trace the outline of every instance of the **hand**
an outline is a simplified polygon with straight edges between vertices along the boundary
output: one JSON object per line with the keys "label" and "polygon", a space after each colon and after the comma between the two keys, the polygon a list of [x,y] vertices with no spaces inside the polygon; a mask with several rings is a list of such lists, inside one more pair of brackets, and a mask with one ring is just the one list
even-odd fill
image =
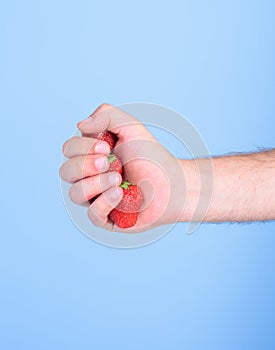
{"label": "hand", "polygon": [[[89,118],[79,123],[78,127],[82,133],[96,133],[108,129],[118,137],[114,152],[120,159],[124,167],[124,179],[137,185],[141,188],[144,198],[136,226],[122,232],[138,232],[147,230],[157,226],[177,221],[184,206],[184,196],[185,186],[180,162],[165,149],[138,120],[121,110],[105,104],[97,109]],[[78,204],[87,204],[87,201],[101,194],[88,208],[88,216],[93,223],[110,230],[122,231],[111,222],[108,218],[110,211],[117,206],[122,198],[123,191],[119,186],[122,180],[118,173],[107,173],[109,166],[107,156],[110,150],[107,143],[92,138],[82,137],[73,137],[63,145],[63,154],[70,159],[60,168],[60,174],[63,180],[73,183],[69,193],[71,199]]]}

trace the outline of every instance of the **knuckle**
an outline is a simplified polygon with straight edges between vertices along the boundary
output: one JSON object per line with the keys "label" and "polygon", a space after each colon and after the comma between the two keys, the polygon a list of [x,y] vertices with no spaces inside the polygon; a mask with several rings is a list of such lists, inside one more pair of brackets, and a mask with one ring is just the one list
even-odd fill
{"label": "knuckle", "polygon": [[98,107],[98,111],[110,108],[111,106],[111,105],[107,103],[103,103]]}
{"label": "knuckle", "polygon": [[69,141],[68,139],[63,145],[62,148],[62,152],[66,157],[66,153],[65,155]]}
{"label": "knuckle", "polygon": [[70,157],[70,149],[69,144],[67,144],[63,151],[64,156],[68,158]]}
{"label": "knuckle", "polygon": [[60,170],[60,175],[63,180],[67,182],[74,182],[78,180],[77,165],[77,161],[74,160],[76,159],[70,159],[65,163],[63,164]]}
{"label": "knuckle", "polygon": [[73,184],[69,189],[68,193],[69,195],[69,199],[70,197],[71,201],[77,204],[79,204],[79,201],[77,199],[75,187]]}
{"label": "knuckle", "polygon": [[88,193],[85,192],[84,180],[82,180],[78,182],[73,184],[70,188],[68,192],[70,199],[76,204],[81,205],[86,202],[91,198]]}
{"label": "knuckle", "polygon": [[65,176],[64,165],[66,164],[64,164],[60,167],[59,171],[59,175],[61,179],[65,181],[66,180]]}

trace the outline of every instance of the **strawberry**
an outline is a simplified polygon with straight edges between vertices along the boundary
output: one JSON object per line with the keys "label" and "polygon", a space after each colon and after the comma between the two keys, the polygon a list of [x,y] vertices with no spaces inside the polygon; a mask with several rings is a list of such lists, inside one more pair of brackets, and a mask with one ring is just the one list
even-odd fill
{"label": "strawberry", "polygon": [[82,136],[86,137],[90,137],[107,142],[109,145],[111,150],[113,149],[117,140],[117,136],[113,133],[109,131],[105,130],[105,131],[97,133],[82,133]]}
{"label": "strawberry", "polygon": [[121,201],[116,208],[111,211],[109,217],[118,227],[123,228],[128,228],[134,226],[137,220],[138,216],[138,212],[140,208],[143,198],[142,192],[139,187],[128,182],[124,181],[120,186],[123,190],[123,197]]}
{"label": "strawberry", "polygon": [[125,213],[121,211],[114,209],[110,212],[109,217],[118,227],[123,228],[128,228],[133,226],[136,224],[138,216],[138,214],[137,212],[133,213]]}
{"label": "strawberry", "polygon": [[108,171],[109,172],[113,171],[117,171],[121,176],[122,174],[122,164],[120,160],[111,152],[108,156],[108,159],[110,163],[110,167]]}

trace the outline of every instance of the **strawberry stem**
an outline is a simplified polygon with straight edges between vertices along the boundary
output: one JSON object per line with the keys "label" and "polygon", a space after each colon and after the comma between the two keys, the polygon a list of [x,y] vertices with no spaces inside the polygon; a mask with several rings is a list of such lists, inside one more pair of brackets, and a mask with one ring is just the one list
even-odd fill
{"label": "strawberry stem", "polygon": [[108,159],[110,163],[112,163],[116,160],[117,160],[116,156],[112,153],[114,152],[110,152],[108,156]]}
{"label": "strawberry stem", "polygon": [[125,189],[129,190],[129,186],[132,185],[131,183],[127,181],[123,181],[120,185],[120,187]]}

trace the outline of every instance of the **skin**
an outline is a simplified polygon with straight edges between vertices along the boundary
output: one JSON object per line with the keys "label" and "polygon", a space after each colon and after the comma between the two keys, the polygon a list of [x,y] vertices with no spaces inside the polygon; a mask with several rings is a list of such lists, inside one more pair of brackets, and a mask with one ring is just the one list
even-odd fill
{"label": "skin", "polygon": [[[124,178],[140,186],[144,196],[142,207],[136,225],[123,231],[132,232],[142,232],[157,226],[180,221],[231,222],[271,220],[275,220],[275,150],[251,154],[219,157],[209,160],[213,173],[209,176],[209,167],[198,167],[198,160],[181,160],[176,158],[163,147],[138,120],[124,112],[105,103],[99,107],[90,117],[78,124],[79,131],[87,133],[99,132],[107,129],[116,134],[118,138],[114,151],[121,160],[124,167]],[[106,142],[84,137],[73,137],[64,144],[63,153],[69,159],[61,166],[60,175],[63,180],[72,183],[69,193],[71,200],[80,205],[87,205],[87,201],[97,195],[101,194],[88,208],[87,212],[90,219],[94,224],[109,230],[122,231],[107,218],[112,209],[116,207],[122,198],[122,190],[119,186],[122,180],[121,176],[115,172],[105,173],[109,168],[107,157],[110,150]],[[201,178],[211,182],[211,191],[200,191]],[[199,204],[206,202],[207,206],[201,217],[196,217],[196,211]]]}
{"label": "skin", "polygon": [[[204,221],[207,222],[241,222],[264,221],[275,220],[275,150],[267,150],[269,151],[247,154],[242,154],[212,158],[213,172],[213,186],[212,199],[208,208]],[[195,168],[193,162],[190,162],[190,167],[189,171],[191,175],[189,184],[190,188],[190,195],[189,197],[190,203],[194,203],[199,196],[198,189],[198,172]],[[183,214],[181,221],[189,218]]]}

